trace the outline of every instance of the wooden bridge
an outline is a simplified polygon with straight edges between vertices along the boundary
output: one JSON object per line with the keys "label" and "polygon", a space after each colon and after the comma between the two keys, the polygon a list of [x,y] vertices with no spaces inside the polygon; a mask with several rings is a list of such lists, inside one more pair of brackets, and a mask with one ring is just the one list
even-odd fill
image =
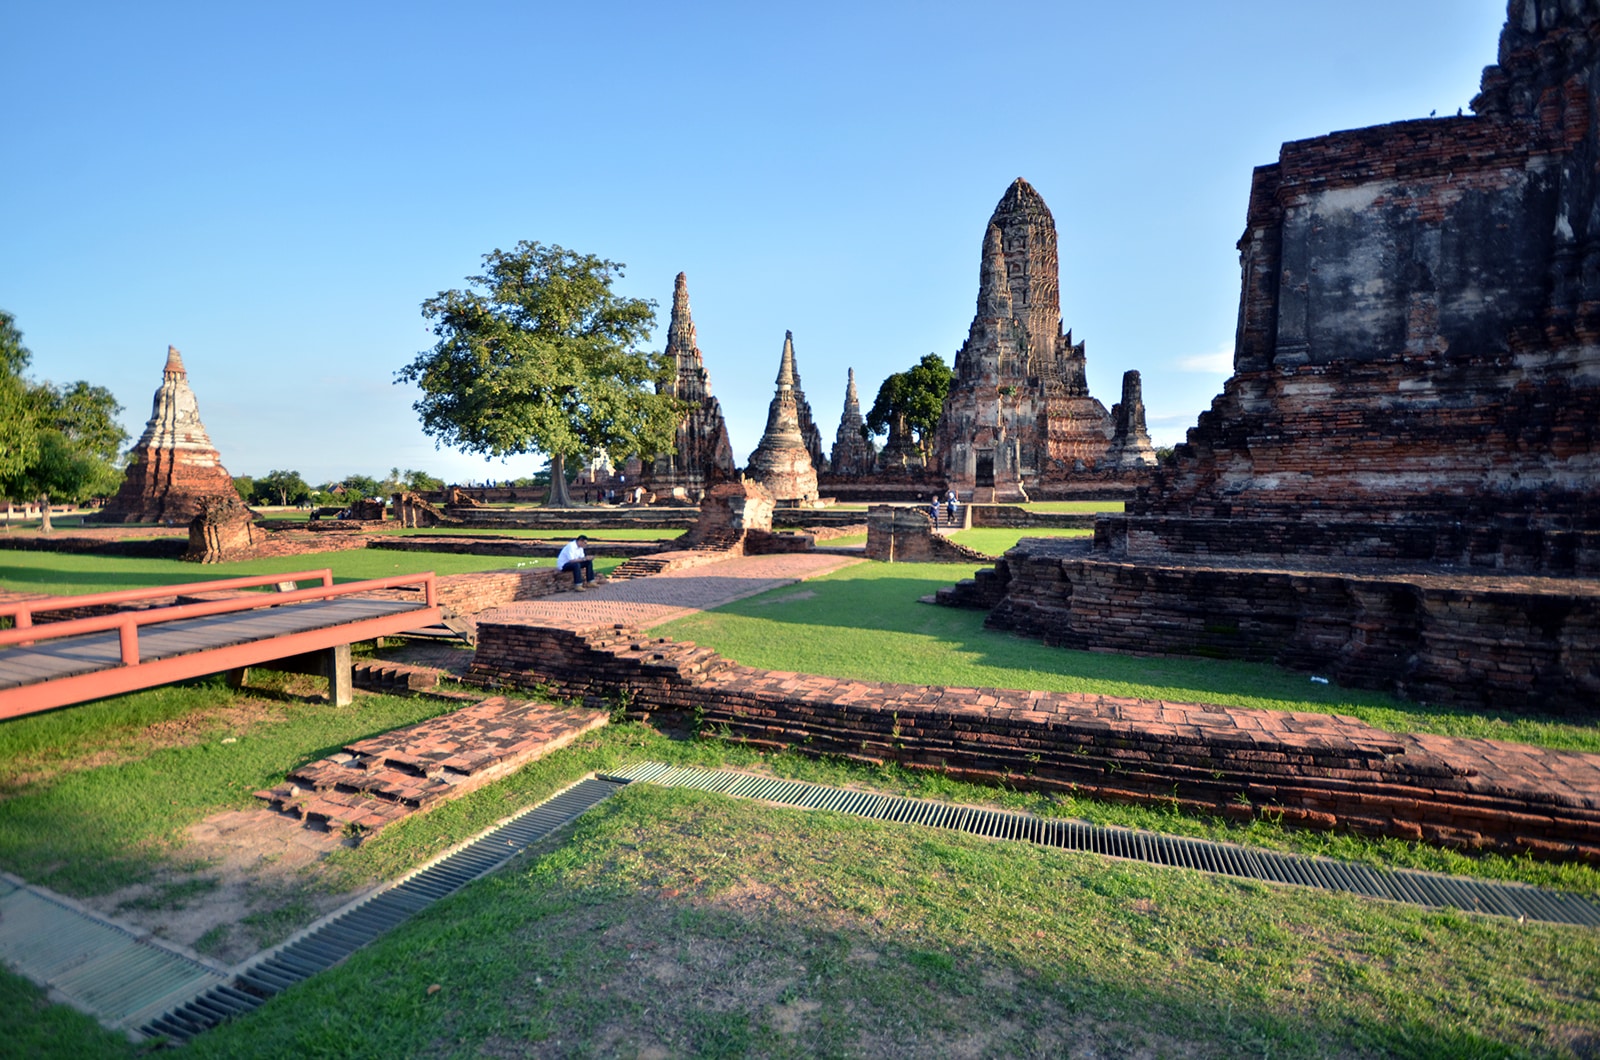
{"label": "wooden bridge", "polygon": [[[14,628],[0,630],[0,720],[205,675],[261,666],[328,675],[331,697],[340,705],[350,703],[349,646],[354,642],[400,633],[442,621],[432,572],[334,585],[330,569],[81,595],[44,597],[0,605],[0,618],[11,618]],[[104,609],[107,613],[39,624],[34,620],[41,614]],[[167,598],[195,601],[163,606],[129,607]],[[202,594],[226,594],[223,598],[193,600]],[[311,588],[297,588],[302,580],[321,583]],[[277,586],[277,592],[242,591]]]}

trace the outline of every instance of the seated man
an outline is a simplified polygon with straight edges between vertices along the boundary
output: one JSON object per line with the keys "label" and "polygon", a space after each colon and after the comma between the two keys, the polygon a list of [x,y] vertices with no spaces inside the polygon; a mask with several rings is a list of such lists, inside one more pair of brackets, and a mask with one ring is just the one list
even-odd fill
{"label": "seated man", "polygon": [[586,555],[585,547],[588,541],[586,536],[581,535],[564,546],[557,558],[557,571],[571,571],[575,590],[585,591],[590,583],[594,580],[593,563]]}

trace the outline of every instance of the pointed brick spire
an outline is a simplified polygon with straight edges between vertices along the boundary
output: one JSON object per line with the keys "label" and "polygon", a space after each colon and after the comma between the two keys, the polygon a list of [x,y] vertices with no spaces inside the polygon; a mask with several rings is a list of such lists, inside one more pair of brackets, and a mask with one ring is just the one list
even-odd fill
{"label": "pointed brick spire", "polygon": [[1007,276],[1006,263],[1002,243],[1002,233],[996,225],[990,224],[986,231],[981,260],[977,313],[979,317],[994,319],[1010,319],[1013,315],[1013,302]]}
{"label": "pointed brick spire", "polygon": [[796,404],[795,372],[792,333],[786,332],[774,397],[770,406],[766,429],[748,464],[747,472],[766,487],[778,501],[814,501],[818,495],[817,479],[811,452],[802,433],[800,417]]}
{"label": "pointed brick spire", "polygon": [[680,489],[691,501],[715,479],[734,475],[735,464],[720,403],[713,397],[691,313],[685,273],[676,276],[666,352],[675,361],[675,372],[670,385],[672,395],[694,406],[679,423],[674,450],[658,455],[647,474],[652,491],[663,495]]}
{"label": "pointed brick spire", "polygon": [[701,357],[697,344],[697,338],[691,314],[685,273],[680,272],[676,278],[666,349],[667,353],[677,358],[680,374],[684,369],[684,360],[691,360],[696,368],[700,366]]}
{"label": "pointed brick spire", "polygon": [[779,372],[775,382],[780,389],[794,390],[796,386],[796,378],[792,335],[792,331],[786,331]]}
{"label": "pointed brick spire", "polygon": [[875,452],[872,444],[863,436],[864,420],[861,410],[853,369],[848,370],[846,393],[843,411],[830,456],[831,472],[836,475],[857,475],[869,473],[873,470]]}

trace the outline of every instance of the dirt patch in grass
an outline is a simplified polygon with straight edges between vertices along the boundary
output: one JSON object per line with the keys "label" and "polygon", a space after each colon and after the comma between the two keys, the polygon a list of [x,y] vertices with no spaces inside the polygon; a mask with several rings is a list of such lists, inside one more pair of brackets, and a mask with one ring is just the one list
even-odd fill
{"label": "dirt patch in grass", "polygon": [[338,846],[338,839],[308,829],[265,808],[220,812],[188,828],[181,851],[183,861],[158,870],[151,880],[90,899],[85,903],[108,916],[221,964],[234,965],[357,897],[367,888],[342,892],[329,889],[318,869],[323,859]]}

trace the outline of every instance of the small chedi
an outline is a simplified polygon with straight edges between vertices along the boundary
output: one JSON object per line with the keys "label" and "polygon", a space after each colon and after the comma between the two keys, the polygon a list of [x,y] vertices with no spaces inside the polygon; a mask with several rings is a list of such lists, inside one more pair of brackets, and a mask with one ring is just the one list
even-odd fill
{"label": "small chedi", "polygon": [[860,405],[854,372],[852,367],[848,370],[847,385],[842,415],[830,456],[829,469],[832,475],[854,478],[871,473],[874,468],[876,456],[873,445],[865,434],[865,423]]}
{"label": "small chedi", "polygon": [[658,457],[646,476],[647,489],[658,495],[679,495],[694,501],[715,481],[735,475],[735,462],[720,402],[712,395],[709,379],[697,341],[691,314],[685,273],[678,273],[676,280],[666,347],[676,366],[670,389],[672,395],[692,407],[678,425],[674,449]]}
{"label": "small chedi", "polygon": [[[1020,502],[1084,471],[1115,470],[1106,461],[1113,439],[1113,423],[1103,404],[1088,394],[1085,345],[1062,328],[1057,234],[1053,216],[1036,190],[1020,177],[1008,189],[991,215],[983,240],[977,307],[966,342],[955,355],[954,378],[936,431],[935,450],[942,477],[967,500]],[[1115,467],[1140,467],[1155,463],[1148,437],[1142,438],[1148,461],[1133,453],[1137,438],[1123,440]],[[1136,418],[1143,423],[1142,404]]]}
{"label": "small chedi", "polygon": [[[1594,4],[1511,1],[1497,64],[1486,69],[1472,115],[1399,122],[1284,144],[1278,161],[1255,170],[1241,250],[1242,290],[1232,376],[1175,456],[1123,515],[1098,520],[1093,551],[1026,543],[1007,558],[1008,591],[989,621],[1077,647],[1267,659],[1424,700],[1590,714],[1600,705],[1600,181],[1600,17]],[[987,321],[1006,340],[1002,294],[995,292]]]}
{"label": "small chedi", "polygon": [[796,398],[797,386],[792,332],[786,332],[774,397],[771,403],[765,432],[749,459],[745,474],[764,486],[779,503],[811,503],[818,499],[818,481],[811,448],[803,433]]}
{"label": "small chedi", "polygon": [[154,396],[153,413],[133,450],[133,459],[118,492],[97,518],[106,522],[186,524],[200,512],[205,498],[237,498],[233,483],[207,433],[179,351],[169,345],[162,386]]}

